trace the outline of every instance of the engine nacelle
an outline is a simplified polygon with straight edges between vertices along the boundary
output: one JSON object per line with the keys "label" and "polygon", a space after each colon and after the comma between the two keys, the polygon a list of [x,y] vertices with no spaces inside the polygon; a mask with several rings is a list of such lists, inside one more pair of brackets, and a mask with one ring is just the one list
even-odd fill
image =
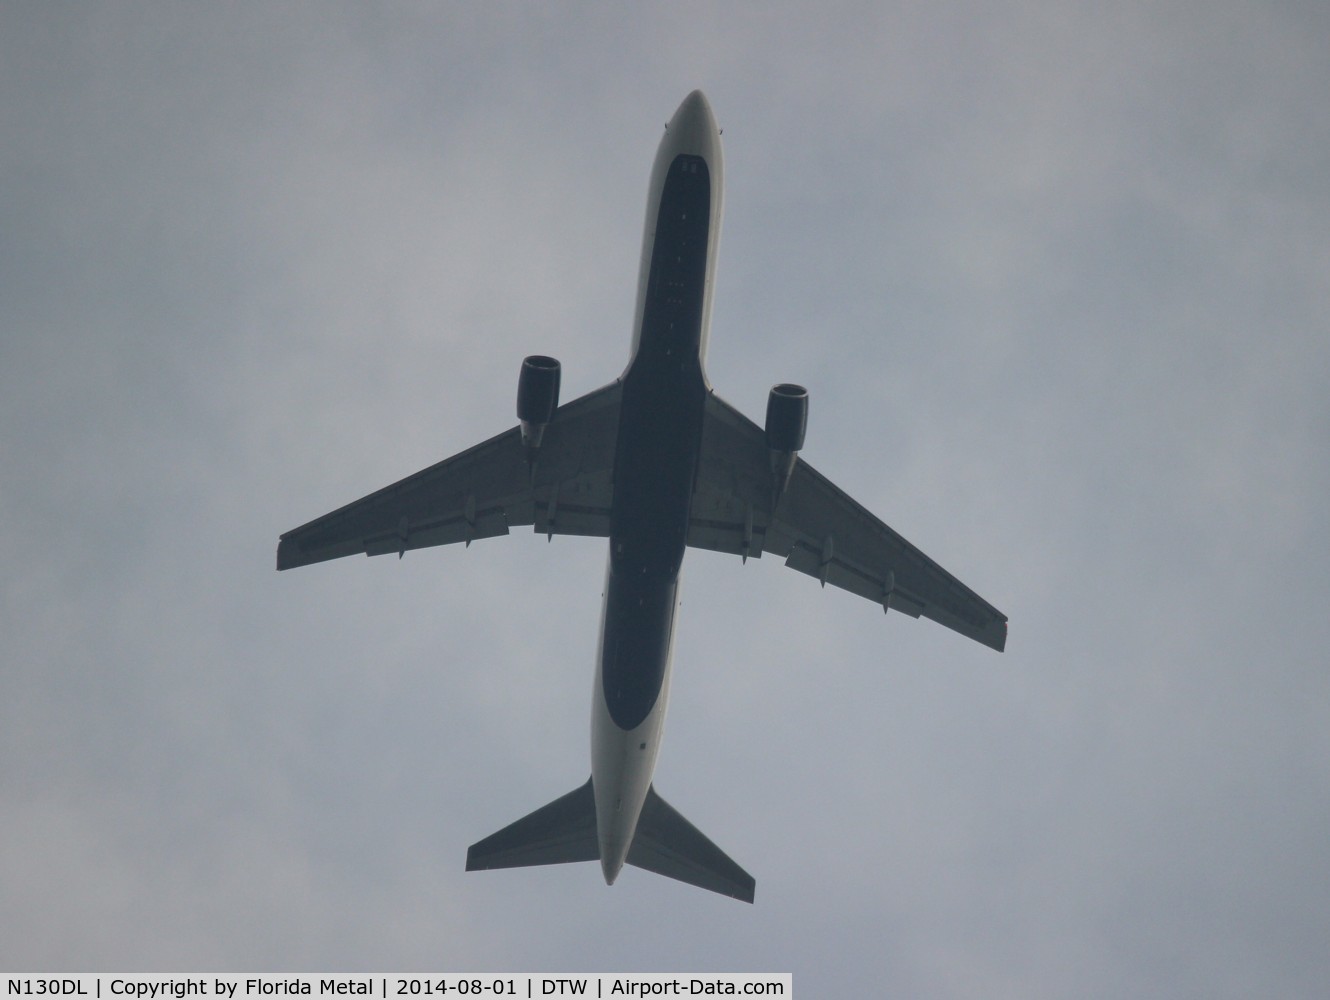
{"label": "engine nacelle", "polygon": [[525,358],[522,363],[519,379],[517,402],[517,414],[519,419],[522,439],[529,461],[533,461],[535,453],[542,443],[545,430],[557,410],[561,375],[560,362],[550,357],[534,355]]}
{"label": "engine nacelle", "polygon": [[808,391],[802,386],[791,384],[779,384],[770,389],[766,418],[765,433],[773,479],[773,508],[783,494],[793,472],[798,451],[803,447],[807,425],[808,403]]}

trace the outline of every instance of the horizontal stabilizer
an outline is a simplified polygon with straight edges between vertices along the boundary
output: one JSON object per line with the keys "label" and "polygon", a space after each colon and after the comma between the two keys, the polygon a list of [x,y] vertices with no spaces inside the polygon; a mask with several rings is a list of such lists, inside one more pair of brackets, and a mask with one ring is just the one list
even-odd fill
{"label": "horizontal stabilizer", "polygon": [[626,859],[628,864],[750,903],[754,900],[755,880],[656,793],[653,786],[648,791],[632,844]]}
{"label": "horizontal stabilizer", "polygon": [[585,784],[471,846],[468,851],[466,871],[544,865],[595,860],[599,858],[595,804],[592,783],[590,778]]}

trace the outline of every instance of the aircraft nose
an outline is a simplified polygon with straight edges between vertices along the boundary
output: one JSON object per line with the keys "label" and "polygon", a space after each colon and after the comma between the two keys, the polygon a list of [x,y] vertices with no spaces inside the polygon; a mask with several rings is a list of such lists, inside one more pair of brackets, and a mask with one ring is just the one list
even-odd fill
{"label": "aircraft nose", "polygon": [[710,146],[718,132],[717,125],[710,104],[701,90],[694,90],[681,103],[668,125],[669,133],[682,145],[693,147],[699,151]]}
{"label": "aircraft nose", "polygon": [[675,113],[677,118],[713,118],[711,107],[705,95],[699,88],[688,94]]}

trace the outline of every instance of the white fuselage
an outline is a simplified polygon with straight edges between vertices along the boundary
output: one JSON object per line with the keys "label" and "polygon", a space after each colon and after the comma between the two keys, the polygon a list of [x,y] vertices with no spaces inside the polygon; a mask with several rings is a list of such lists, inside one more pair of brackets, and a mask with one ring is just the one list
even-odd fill
{"label": "white fuselage", "polygon": [[686,98],[668,125],[654,161],[648,197],[631,357],[624,375],[625,393],[615,471],[616,523],[611,532],[592,714],[592,771],[601,865],[607,882],[612,883],[625,862],[654,772],[668,701],[678,583],[699,441],[703,399],[709,389],[703,369],[714,285],[714,265],[721,221],[722,161],[719,133],[711,109],[699,91]]}

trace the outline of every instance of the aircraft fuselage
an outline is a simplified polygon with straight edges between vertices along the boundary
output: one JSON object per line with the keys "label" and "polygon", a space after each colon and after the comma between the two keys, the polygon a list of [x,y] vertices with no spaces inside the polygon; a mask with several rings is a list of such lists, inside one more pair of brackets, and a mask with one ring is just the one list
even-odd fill
{"label": "aircraft fuselage", "polygon": [[797,571],[911,618],[924,616],[994,649],[1005,648],[1008,618],[799,457],[807,427],[808,393],[801,385],[777,383],[768,394],[765,425],[759,425],[712,393],[704,366],[722,207],[722,162],[719,131],[705,96],[695,90],[677,109],[656,152],[649,185],[631,352],[627,367],[616,381],[560,406],[560,364],[543,354],[524,358],[518,381],[517,426],[280,536],[277,554],[279,571],[354,554],[381,555],[508,534],[513,526],[528,525],[539,533],[609,538],[609,550],[592,708],[591,779],[468,847],[466,867],[471,871],[599,860],[610,884],[625,864],[751,903],[755,879],[659,795],[652,783],[667,707],[682,561],[687,545],[750,559],[769,552]]}
{"label": "aircraft fuselage", "polygon": [[631,360],[622,377],[623,393],[613,473],[614,498],[592,721],[592,772],[601,862],[606,881],[612,883],[624,864],[652,778],[667,704],[680,571],[685,548],[708,384],[704,369],[715,259],[721,217],[722,167],[719,133],[710,108],[700,91],[692,93],[677,110],[658,149],[650,183]]}

